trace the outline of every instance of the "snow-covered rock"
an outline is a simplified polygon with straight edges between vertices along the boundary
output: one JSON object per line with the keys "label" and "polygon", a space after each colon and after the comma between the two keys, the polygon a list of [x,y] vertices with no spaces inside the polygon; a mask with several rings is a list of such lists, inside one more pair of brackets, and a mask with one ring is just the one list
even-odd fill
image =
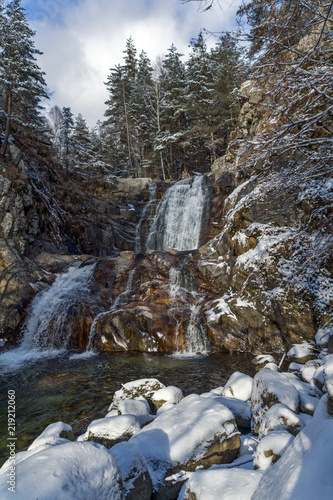
{"label": "snow-covered rock", "polygon": [[273,371],[278,371],[279,369],[278,365],[277,364],[273,362],[270,362],[266,364],[265,363],[264,368],[269,369]]}
{"label": "snow-covered rock", "polygon": [[325,383],[324,366],[323,364],[322,366],[318,367],[314,373],[313,376],[312,382],[315,387],[321,392],[323,392]]}
{"label": "snow-covered rock", "polygon": [[241,457],[246,455],[250,455],[252,456],[255,451],[258,444],[258,439],[249,434],[250,435],[242,435],[240,436],[241,442],[241,446],[239,450],[238,456]]}
{"label": "snow-covered rock", "polygon": [[[160,415],[152,422],[130,439],[130,443],[135,444],[141,451],[147,460],[149,472],[153,482],[154,490],[164,499],[176,497],[174,487],[170,481],[164,482],[166,475],[174,474],[180,470],[193,470],[200,465],[206,468],[213,464],[226,463],[230,462],[236,457],[240,444],[239,432],[236,427],[233,415],[231,411],[213,398],[206,398],[193,394],[185,398],[166,412]],[[177,484],[179,490],[182,484]]]}
{"label": "snow-covered rock", "polygon": [[135,445],[127,442],[122,442],[115,445],[110,451],[116,458],[120,468],[122,479],[124,500],[150,500],[152,492],[152,483],[149,474],[146,461],[141,452]]}
{"label": "snow-covered rock", "polygon": [[158,409],[164,404],[167,403],[171,403],[175,404],[182,400],[184,396],[183,395],[182,390],[177,387],[173,386],[169,386],[155,392],[152,397],[152,400],[157,410]]}
{"label": "snow-covered rock", "polygon": [[138,419],[133,415],[119,415],[117,416],[107,417],[95,420],[89,425],[85,434],[85,438],[90,441],[94,441],[100,443],[109,448],[120,441],[128,440],[130,437],[141,429]]}
{"label": "snow-covered rock", "polygon": [[262,477],[262,471],[253,471],[241,469],[217,469],[205,471],[197,471],[190,477],[179,496],[179,500],[228,500],[232,499],[243,500],[250,500],[253,493]]}
{"label": "snow-covered rock", "polygon": [[259,437],[261,438],[269,433],[274,430],[284,430],[294,435],[295,435],[304,427],[304,423],[302,419],[297,415],[288,407],[280,403],[278,403],[269,408],[263,417],[259,429]]}
{"label": "snow-covered rock", "polygon": [[38,436],[28,448],[29,451],[39,447],[42,445],[47,444],[53,445],[54,444],[59,444],[59,438],[66,440],[74,441],[74,434],[71,426],[62,422],[57,422],[51,424],[45,428],[41,435]]}
{"label": "snow-covered rock", "polygon": [[324,369],[325,385],[328,394],[332,397],[333,397],[333,354],[327,356]]}
{"label": "snow-covered rock", "polygon": [[264,367],[267,363],[274,363],[276,362],[274,357],[272,355],[268,354],[261,354],[263,355],[258,355],[254,358],[253,358],[252,362],[256,367],[259,370]]}
{"label": "snow-covered rock", "polygon": [[331,329],[328,327],[324,328],[321,328],[318,330],[316,335],[315,338],[316,345],[319,347],[327,347]]}
{"label": "snow-covered rock", "polygon": [[288,360],[292,362],[295,362],[300,364],[304,364],[308,361],[315,358],[315,356],[313,352],[313,345],[308,342],[304,342],[301,344],[293,344],[292,348],[288,351],[287,356]]}
{"label": "snow-covered rock", "polygon": [[118,413],[122,415],[135,415],[138,421],[141,426],[150,422],[155,418],[149,414],[149,406],[146,400],[132,399],[126,399],[119,402],[118,407]]}
{"label": "snow-covered rock", "polygon": [[276,462],[283,454],[294,439],[294,436],[288,432],[284,431],[280,431],[274,430],[267,435],[262,438],[256,448],[254,455],[254,464],[255,468],[259,468],[264,470],[268,468],[271,464]]}
{"label": "snow-covered rock", "polygon": [[251,406],[249,402],[234,398],[228,397],[219,396],[215,398],[215,399],[225,406],[230,409],[234,417],[238,428],[245,429],[251,429],[251,419],[252,415]]}
{"label": "snow-covered rock", "polygon": [[174,407],[175,406],[174,403],[165,403],[157,410],[156,414],[157,416],[160,415],[166,411]]}
{"label": "snow-covered rock", "polygon": [[69,442],[58,446],[49,446],[17,464],[15,474],[16,486],[15,493],[8,490],[10,477],[6,470],[0,471],[0,499],[5,500],[30,500],[34,499],[47,500],[122,500],[121,474],[117,461],[103,446],[93,443],[87,443]]}
{"label": "snow-covered rock", "polygon": [[333,420],[325,420],[324,426],[322,419],[309,424],[299,433],[278,462],[268,469],[264,475],[253,495],[251,500],[260,500],[264,499],[275,500],[304,500],[309,499],[331,500],[333,493],[332,459],[333,453]]}
{"label": "snow-covered rock", "polygon": [[121,389],[115,392],[112,402],[109,408],[109,412],[113,409],[117,409],[119,402],[125,399],[135,399],[141,396],[145,397],[146,399],[150,399],[154,393],[161,389],[165,388],[165,385],[160,382],[154,378],[145,378],[129,382],[123,385]]}
{"label": "snow-covered rock", "polygon": [[298,391],[295,388],[289,381],[287,376],[281,373],[265,369],[263,369],[258,372],[254,378],[251,400],[252,414],[252,431],[256,434],[258,434],[260,425],[263,418],[268,409],[277,403],[281,403],[288,407],[295,412],[299,412],[299,406],[300,400]]}
{"label": "snow-covered rock", "polygon": [[245,401],[251,400],[252,385],[253,381],[252,377],[242,373],[235,371],[229,378],[227,382],[224,387],[222,394],[222,396],[236,398]]}

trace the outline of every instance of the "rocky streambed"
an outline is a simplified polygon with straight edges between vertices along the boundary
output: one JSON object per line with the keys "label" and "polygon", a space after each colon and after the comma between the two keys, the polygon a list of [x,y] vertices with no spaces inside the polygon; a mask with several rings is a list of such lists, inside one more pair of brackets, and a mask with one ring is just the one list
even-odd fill
{"label": "rocky streambed", "polygon": [[211,500],[220,499],[259,499],[332,498],[333,482],[329,470],[332,454],[333,420],[332,404],[333,396],[333,357],[329,341],[330,331],[321,329],[316,336],[316,343],[295,344],[288,352],[286,365],[278,366],[272,355],[260,355],[253,359],[258,373],[253,377],[239,371],[233,373],[223,386],[213,387],[200,394],[192,393],[185,396],[180,388],[174,385],[166,385],[156,378],[143,378],[125,383],[110,398],[106,415],[91,421],[84,432],[75,439],[71,426],[60,421],[50,425],[33,441],[29,448],[4,464],[0,472],[1,499],[12,498],[7,481],[11,476],[15,484],[16,499],[37,498],[43,500],[148,499]]}

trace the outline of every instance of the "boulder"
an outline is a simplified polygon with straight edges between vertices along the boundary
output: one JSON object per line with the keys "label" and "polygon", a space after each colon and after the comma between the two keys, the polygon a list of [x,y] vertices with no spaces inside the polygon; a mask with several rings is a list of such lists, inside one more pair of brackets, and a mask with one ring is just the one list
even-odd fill
{"label": "boulder", "polygon": [[81,442],[70,442],[63,444],[49,447],[37,452],[16,464],[15,485],[15,494],[8,490],[11,470],[9,463],[0,470],[0,496],[2,500],[8,500],[14,498],[18,500],[36,499],[41,500],[123,500],[121,473],[116,458],[102,446],[95,443]]}
{"label": "boulder", "polygon": [[110,448],[119,442],[129,440],[131,436],[141,429],[138,419],[133,415],[119,415],[117,416],[107,417],[93,421],[88,427],[85,436],[86,440],[102,444],[108,448]]}
{"label": "boulder", "polygon": [[194,394],[183,399],[171,409],[160,415],[152,422],[131,438],[130,443],[134,444],[141,450],[147,461],[148,467],[153,483],[155,498],[165,500],[175,498],[179,492],[181,486],[180,482],[165,481],[166,477],[175,474],[181,470],[193,471],[199,466],[207,468],[214,464],[228,463],[233,461],[236,457],[240,446],[239,434],[231,411],[213,398],[205,398]]}
{"label": "boulder", "polygon": [[275,463],[283,454],[294,439],[293,435],[286,431],[282,431],[274,430],[267,435],[262,438],[256,448],[253,461],[255,469],[260,469],[264,470],[268,468],[271,464]]}
{"label": "boulder", "polygon": [[298,413],[300,401],[299,393],[289,381],[287,376],[281,373],[265,369],[263,369],[258,372],[254,378],[251,399],[252,415],[252,431],[256,434],[258,434],[261,422],[267,410],[277,403],[282,403],[293,411]]}
{"label": "boulder", "polygon": [[262,471],[253,471],[241,469],[223,469],[219,470],[197,471],[192,474],[184,487],[180,498],[187,500],[228,500],[232,499],[243,500],[250,500],[253,493],[262,477]]}
{"label": "boulder", "polygon": [[251,500],[260,500],[264,499],[275,500],[317,499],[324,500],[331,500],[333,488],[333,477],[331,473],[333,450],[333,420],[320,420],[308,424],[296,437],[276,464],[271,467],[266,471],[253,495]]}
{"label": "boulder", "polygon": [[302,419],[297,415],[289,408],[283,404],[277,403],[268,409],[262,419],[259,429],[259,438],[261,438],[269,433],[274,430],[284,430],[288,432],[293,435],[296,435],[305,425]]}
{"label": "boulder", "polygon": [[142,397],[142,399],[126,399],[119,402],[118,407],[118,415],[126,415],[130,414],[135,416],[141,426],[146,424],[153,420],[154,417],[149,413],[150,409],[148,402]]}
{"label": "boulder", "polygon": [[166,403],[171,403],[175,404],[182,400],[184,396],[183,395],[182,391],[178,387],[172,386],[168,386],[155,392],[152,397],[152,400],[157,410],[163,405]]}
{"label": "boulder", "polygon": [[304,342],[301,344],[294,344],[287,354],[287,357],[290,362],[295,362],[300,364],[304,364],[309,361],[316,358],[316,356],[313,351],[313,345],[308,342]]}
{"label": "boulder", "polygon": [[249,376],[240,372],[235,371],[230,377],[224,387],[222,394],[222,396],[236,398],[245,401],[251,400],[252,387],[253,379]]}
{"label": "boulder", "polygon": [[150,478],[146,461],[139,449],[133,444],[126,442],[121,442],[112,447],[110,451],[113,456],[115,456],[119,465],[121,473],[123,486],[123,496],[124,500],[150,500],[152,492],[152,482]]}
{"label": "boulder", "polygon": [[120,402],[126,399],[134,399],[143,396],[145,399],[150,400],[155,392],[166,387],[158,380],[154,378],[144,378],[146,379],[141,379],[124,384],[121,389],[115,392],[112,402],[108,410],[117,409]]}
{"label": "boulder", "polygon": [[65,440],[74,441],[74,434],[71,426],[62,422],[58,422],[48,425],[45,430],[37,437],[29,447],[28,451],[32,450],[42,445],[48,444],[52,445],[57,442],[59,438]]}

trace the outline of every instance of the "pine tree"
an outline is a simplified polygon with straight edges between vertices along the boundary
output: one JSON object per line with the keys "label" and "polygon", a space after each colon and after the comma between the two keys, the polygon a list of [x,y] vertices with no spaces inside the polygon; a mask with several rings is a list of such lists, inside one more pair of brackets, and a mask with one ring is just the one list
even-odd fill
{"label": "pine tree", "polygon": [[187,63],[187,78],[186,109],[189,121],[189,128],[187,132],[187,137],[191,144],[190,159],[191,169],[204,172],[216,158],[216,154],[214,142],[214,125],[213,121],[214,103],[213,95],[214,91],[214,82],[210,59],[202,32],[200,32],[197,39],[192,42],[192,52]]}
{"label": "pine tree", "polygon": [[1,14],[1,46],[2,50],[0,54],[0,87],[5,97],[5,103],[1,102],[1,113],[5,118],[5,125],[4,136],[0,151],[1,156],[5,154],[11,130],[11,126],[15,124],[18,128],[25,127],[35,131],[41,123],[40,114],[42,99],[48,97],[45,87],[44,74],[37,65],[35,55],[42,53],[35,48],[33,40],[35,33],[28,26],[20,0],[12,0]]}
{"label": "pine tree", "polygon": [[72,145],[74,152],[74,159],[77,165],[81,166],[86,167],[92,157],[92,145],[91,141],[89,128],[87,126],[86,121],[80,112],[75,119],[73,131],[71,138]]}
{"label": "pine tree", "polygon": [[60,127],[60,134],[61,154],[62,162],[67,171],[73,161],[72,140],[72,136],[74,125],[74,119],[73,114],[70,107],[62,107],[62,119]]}

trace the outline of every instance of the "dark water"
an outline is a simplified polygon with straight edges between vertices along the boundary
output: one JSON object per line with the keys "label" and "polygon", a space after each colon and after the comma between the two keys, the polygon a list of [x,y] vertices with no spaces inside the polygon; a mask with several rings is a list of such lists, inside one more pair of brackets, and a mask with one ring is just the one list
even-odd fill
{"label": "dark water", "polygon": [[0,465],[8,458],[7,443],[7,390],[16,390],[16,432],[17,442],[16,451],[22,451],[51,423],[61,420],[71,425],[76,435],[82,434],[93,419],[104,417],[115,391],[121,388],[121,384],[137,379],[151,377],[157,378],[166,385],[174,385],[180,387],[186,395],[192,393],[201,393],[225,384],[230,375],[235,371],[240,371],[253,376],[255,371],[251,362],[252,356],[244,354],[214,354],[200,357],[186,358],[172,357],[158,353],[146,354],[123,353],[108,355],[96,355],[90,358],[70,359],[71,353],[67,353],[55,358],[43,359],[24,365],[17,371],[0,375],[1,391],[0,412],[2,416],[0,427],[1,440],[0,445]]}

